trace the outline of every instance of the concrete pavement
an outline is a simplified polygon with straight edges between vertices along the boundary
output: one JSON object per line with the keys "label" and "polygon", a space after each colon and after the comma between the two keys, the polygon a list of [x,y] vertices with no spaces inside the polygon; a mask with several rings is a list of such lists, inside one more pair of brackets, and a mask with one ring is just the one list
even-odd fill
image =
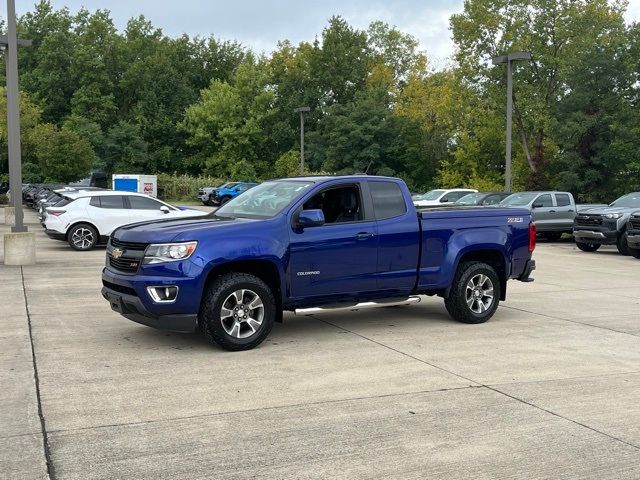
{"label": "concrete pavement", "polygon": [[64,243],[47,239],[29,210],[26,216],[36,234],[38,265],[22,267],[0,266],[0,479],[36,479],[50,477],[59,479],[334,478],[591,478],[640,479],[640,262],[606,248],[594,254],[580,252],[569,242],[541,243],[535,254],[538,267],[533,284],[510,283],[508,297],[490,323],[464,326],[449,319],[440,298],[427,298],[416,306],[297,317],[288,314],[263,345],[249,352],[230,353],[210,347],[200,336],[161,332],[129,322],[111,311],[99,292],[104,249],[75,253]]}

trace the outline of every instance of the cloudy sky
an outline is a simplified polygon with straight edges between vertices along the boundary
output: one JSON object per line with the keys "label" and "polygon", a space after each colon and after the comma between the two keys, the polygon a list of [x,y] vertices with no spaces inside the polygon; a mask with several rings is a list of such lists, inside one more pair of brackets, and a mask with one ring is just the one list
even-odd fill
{"label": "cloudy sky", "polygon": [[[311,40],[321,32],[327,21],[333,15],[341,15],[356,27],[365,28],[372,20],[382,20],[393,25],[417,38],[435,66],[443,66],[452,52],[452,44],[448,30],[448,19],[451,14],[462,10],[463,0],[308,0],[304,1],[284,0],[263,1],[257,0],[101,0],[51,0],[56,8],[67,6],[73,13],[83,6],[91,10],[102,8],[109,9],[118,27],[122,28],[130,17],[142,14],[169,35],[175,36],[185,32],[193,36],[213,34],[224,39],[235,39],[258,51],[269,52],[274,49],[278,40],[288,39],[295,43],[304,40]],[[640,0],[629,0],[628,21],[640,21]],[[17,0],[18,15],[24,12],[34,3],[26,0]]]}

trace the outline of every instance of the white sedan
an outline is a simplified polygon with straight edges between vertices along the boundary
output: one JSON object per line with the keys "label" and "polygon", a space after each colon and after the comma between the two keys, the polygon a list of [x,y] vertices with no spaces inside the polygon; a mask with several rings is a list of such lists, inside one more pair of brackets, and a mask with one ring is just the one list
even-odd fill
{"label": "white sedan", "polygon": [[437,190],[432,190],[422,195],[417,196],[413,198],[413,202],[416,207],[438,206],[443,204],[452,203],[464,196],[468,194],[478,192],[474,189],[435,189]]}
{"label": "white sedan", "polygon": [[193,217],[205,215],[202,211],[191,209],[182,209],[143,194],[119,191],[102,190],[83,192],[62,206],[47,207],[47,213],[44,225],[46,234],[52,238],[65,241],[75,250],[89,250],[99,243],[106,243],[110,234],[117,228],[124,225],[138,222],[170,218]]}

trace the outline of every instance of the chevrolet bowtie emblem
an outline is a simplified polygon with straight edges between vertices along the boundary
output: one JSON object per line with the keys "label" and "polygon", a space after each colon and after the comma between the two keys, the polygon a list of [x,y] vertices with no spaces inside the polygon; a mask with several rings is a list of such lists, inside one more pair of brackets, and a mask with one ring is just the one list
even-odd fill
{"label": "chevrolet bowtie emblem", "polygon": [[112,253],[114,258],[118,258],[122,256],[123,252],[121,249],[117,248],[115,248]]}

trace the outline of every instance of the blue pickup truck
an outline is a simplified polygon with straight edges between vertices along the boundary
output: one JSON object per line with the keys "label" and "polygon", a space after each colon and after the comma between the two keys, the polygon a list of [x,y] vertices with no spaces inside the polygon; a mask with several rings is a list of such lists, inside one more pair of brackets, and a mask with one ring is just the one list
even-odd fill
{"label": "blue pickup truck", "polygon": [[165,220],[128,225],[114,230],[107,247],[102,294],[113,310],[136,322],[161,329],[183,332],[202,330],[210,342],[229,350],[245,350],[259,345],[268,335],[274,322],[281,322],[283,310],[305,314],[334,309],[357,310],[373,306],[417,303],[420,294],[441,296],[450,315],[461,322],[479,324],[490,319],[505,296],[508,279],[529,280],[536,263],[532,260],[536,231],[527,209],[495,207],[464,207],[416,211],[405,182],[395,178],[362,175],[290,178],[262,183],[208,215],[187,219]]}

